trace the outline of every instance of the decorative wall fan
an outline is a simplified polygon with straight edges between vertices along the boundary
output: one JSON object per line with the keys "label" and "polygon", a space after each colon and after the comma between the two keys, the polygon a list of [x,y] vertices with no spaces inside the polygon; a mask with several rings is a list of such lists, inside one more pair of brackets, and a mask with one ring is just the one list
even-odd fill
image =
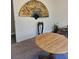
{"label": "decorative wall fan", "polygon": [[49,15],[48,11],[46,7],[42,2],[35,0],[31,0],[29,1],[22,6],[19,12],[19,16],[27,16],[34,17],[36,19],[40,17],[48,17]]}

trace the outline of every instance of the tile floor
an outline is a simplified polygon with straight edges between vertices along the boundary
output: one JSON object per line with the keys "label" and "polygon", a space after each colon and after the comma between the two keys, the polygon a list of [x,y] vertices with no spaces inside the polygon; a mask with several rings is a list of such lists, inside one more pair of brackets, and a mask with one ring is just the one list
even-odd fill
{"label": "tile floor", "polygon": [[[48,55],[48,53],[42,50],[36,45],[34,39],[35,41],[35,38],[31,38],[31,39],[26,40],[19,43],[15,43],[15,41],[12,43],[11,50],[12,48],[11,53],[12,51],[11,55],[11,59],[38,59],[38,55]],[[68,53],[65,54],[57,54],[55,55],[55,59],[68,59],[68,55],[67,57]]]}

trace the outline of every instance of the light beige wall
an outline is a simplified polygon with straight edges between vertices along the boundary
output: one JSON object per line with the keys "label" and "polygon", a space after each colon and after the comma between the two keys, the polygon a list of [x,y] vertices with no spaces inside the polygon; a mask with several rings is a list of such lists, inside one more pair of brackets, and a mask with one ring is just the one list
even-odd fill
{"label": "light beige wall", "polygon": [[28,39],[37,35],[37,22],[41,21],[44,22],[44,32],[51,32],[53,29],[54,20],[53,16],[54,18],[53,13],[54,8],[53,5],[54,7],[52,0],[40,0],[43,4],[44,2],[44,4],[47,8],[49,12],[49,17],[45,18],[40,18],[37,20],[36,20],[32,17],[22,17],[18,15],[21,7],[28,1],[30,0],[13,0],[14,12],[15,23],[16,33],[16,42],[18,42]]}
{"label": "light beige wall", "polygon": [[55,12],[54,10],[55,23],[58,23],[59,27],[67,26],[68,24],[68,0],[54,0],[53,3],[54,1]]}
{"label": "light beige wall", "polygon": [[47,8],[49,12],[49,17],[47,18],[40,18],[37,20],[33,19],[35,18],[29,17],[20,17],[18,14],[21,7],[28,1],[30,0],[13,0],[14,12],[15,23],[16,35],[16,41],[19,42],[27,39],[33,37],[37,35],[37,22],[41,21],[45,22],[44,23],[45,28],[44,26],[44,32],[51,32],[53,29],[53,24],[55,23],[59,23],[57,24],[61,27],[66,26],[68,22],[66,21],[68,21],[67,16],[67,0],[40,0],[43,4],[44,2],[44,4]]}

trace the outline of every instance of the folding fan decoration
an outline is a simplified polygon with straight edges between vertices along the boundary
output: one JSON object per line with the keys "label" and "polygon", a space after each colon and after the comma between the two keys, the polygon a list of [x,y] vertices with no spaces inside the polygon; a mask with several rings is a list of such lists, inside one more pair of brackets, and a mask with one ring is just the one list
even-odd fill
{"label": "folding fan decoration", "polygon": [[19,16],[27,16],[34,17],[36,19],[40,17],[48,17],[49,16],[48,11],[46,7],[42,2],[35,0],[31,0],[29,1],[23,5],[19,12]]}

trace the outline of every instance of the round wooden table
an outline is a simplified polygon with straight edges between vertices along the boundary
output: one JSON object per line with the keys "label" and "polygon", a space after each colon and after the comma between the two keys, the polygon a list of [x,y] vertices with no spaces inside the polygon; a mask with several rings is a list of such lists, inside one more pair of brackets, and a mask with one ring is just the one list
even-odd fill
{"label": "round wooden table", "polygon": [[[50,56],[53,54],[58,54],[67,53],[68,49],[68,42],[67,38],[63,35],[62,35],[55,33],[48,32],[46,33],[41,34],[36,37],[35,41],[38,46],[39,47],[43,50],[49,53],[49,57]],[[48,59],[54,59],[52,58],[48,57],[50,58]]]}

